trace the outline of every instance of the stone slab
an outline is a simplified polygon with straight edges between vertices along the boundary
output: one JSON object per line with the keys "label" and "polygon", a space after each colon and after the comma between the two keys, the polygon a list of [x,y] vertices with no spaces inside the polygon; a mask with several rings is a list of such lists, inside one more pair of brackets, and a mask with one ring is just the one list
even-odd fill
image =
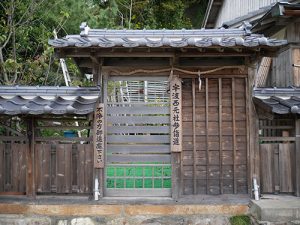
{"label": "stone slab", "polygon": [[280,222],[286,222],[300,219],[300,199],[299,197],[289,196],[266,196],[265,199],[262,199],[258,201],[252,200],[250,210],[251,214],[261,221]]}

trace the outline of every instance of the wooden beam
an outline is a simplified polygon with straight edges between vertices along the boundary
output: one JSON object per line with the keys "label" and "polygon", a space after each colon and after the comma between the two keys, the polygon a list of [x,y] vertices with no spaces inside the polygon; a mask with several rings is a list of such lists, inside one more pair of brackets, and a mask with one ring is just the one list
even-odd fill
{"label": "wooden beam", "polygon": [[300,195],[300,160],[300,119],[298,118],[297,117],[295,121],[296,135],[295,152],[295,187],[295,194],[298,198]]}
{"label": "wooden beam", "polygon": [[181,174],[181,156],[182,154],[178,152],[172,152],[171,155],[172,173],[172,197],[176,202],[180,196],[180,190],[182,189],[181,180],[182,175]]}
{"label": "wooden beam", "polygon": [[237,147],[236,136],[236,107],[235,100],[236,102],[235,91],[235,78],[232,78],[232,114],[232,123],[233,147],[233,190],[234,194],[237,194],[237,188],[236,171],[236,151]]}
{"label": "wooden beam", "polygon": [[219,175],[220,181],[220,194],[223,194],[223,162],[222,141],[222,79],[220,78],[218,78],[218,92],[219,110],[219,165],[220,177]]}
{"label": "wooden beam", "polygon": [[209,143],[208,138],[209,140],[208,129],[209,131],[208,122],[209,105],[208,98],[208,91],[209,87],[208,82],[208,78],[205,78],[205,118],[206,136],[206,158],[207,162],[206,171],[206,194],[209,194],[209,176],[210,166],[209,153],[209,149],[208,147]]}
{"label": "wooden beam", "polygon": [[246,108],[247,124],[247,156],[248,162],[247,160],[248,180],[248,191],[250,196],[253,196],[252,190],[253,188],[253,183],[252,181],[254,177],[257,179],[258,185],[260,185],[260,155],[259,148],[258,133],[259,129],[258,122],[258,118],[256,114],[255,108],[250,98],[252,95],[252,89],[254,82],[254,78],[256,74],[256,63],[251,63],[248,69],[248,79],[245,79],[246,85],[246,99],[245,99],[247,104]]}
{"label": "wooden beam", "polygon": [[192,111],[193,135],[193,190],[194,194],[197,194],[197,180],[196,171],[197,157],[196,140],[196,105],[195,107],[196,102],[195,83],[195,79],[192,79]]}
{"label": "wooden beam", "polygon": [[34,164],[35,160],[35,151],[34,153],[35,140],[34,135],[35,137],[34,130],[34,119],[31,117],[28,121],[27,131],[29,143],[28,144],[28,148],[26,154],[27,173],[26,176],[26,193],[28,197],[35,198],[36,194],[35,185],[35,168]]}
{"label": "wooden beam", "polygon": [[264,87],[266,85],[267,77],[269,73],[270,68],[272,63],[272,58],[268,57],[263,57],[261,61],[261,63],[258,70],[257,75],[255,79],[255,86],[258,87]]}

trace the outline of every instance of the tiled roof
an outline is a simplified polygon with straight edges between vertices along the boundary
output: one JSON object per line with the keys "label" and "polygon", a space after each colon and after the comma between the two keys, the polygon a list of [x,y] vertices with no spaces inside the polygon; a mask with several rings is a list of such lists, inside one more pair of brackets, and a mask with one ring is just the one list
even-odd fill
{"label": "tiled roof", "polygon": [[277,114],[290,114],[288,113],[300,114],[300,88],[255,88],[253,94],[253,101],[257,106],[266,111]]}
{"label": "tiled roof", "polygon": [[14,86],[0,86],[0,114],[10,115],[29,114],[33,115],[46,114],[50,114],[61,115],[66,114],[83,115],[88,114],[94,111],[96,103],[99,98],[100,93],[100,89],[96,87],[87,88],[73,87],[50,87]]}
{"label": "tiled roof", "polygon": [[64,38],[49,40],[49,44],[57,48],[73,47],[84,48],[92,47],[103,48],[121,47],[128,48],[147,47],[151,48],[170,47],[177,48],[192,47],[196,48],[225,47],[264,47],[262,46],[271,47],[285,45],[287,41],[267,38],[261,35],[253,34],[247,28],[231,29],[210,29],[188,30],[183,29],[181,30],[118,30],[96,29],[90,29],[85,23],[81,27],[81,31],[80,35],[69,35]]}

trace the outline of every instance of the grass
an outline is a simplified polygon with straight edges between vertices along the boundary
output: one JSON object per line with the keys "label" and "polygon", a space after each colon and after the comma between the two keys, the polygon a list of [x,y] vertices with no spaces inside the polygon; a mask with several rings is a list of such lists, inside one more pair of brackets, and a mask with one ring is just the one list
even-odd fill
{"label": "grass", "polygon": [[251,224],[250,217],[246,215],[237,215],[239,216],[234,216],[230,218],[230,224],[233,225],[249,225]]}
{"label": "grass", "polygon": [[145,165],[141,166],[136,165],[136,166],[123,167],[119,167],[111,166],[107,168],[106,173],[106,178],[107,188],[171,188],[171,166],[168,165],[164,166],[152,166],[154,165],[149,166]]}

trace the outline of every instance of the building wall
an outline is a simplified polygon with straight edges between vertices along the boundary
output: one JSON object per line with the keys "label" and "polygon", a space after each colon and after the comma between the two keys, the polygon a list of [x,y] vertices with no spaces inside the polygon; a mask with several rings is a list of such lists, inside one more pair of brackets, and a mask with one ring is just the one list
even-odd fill
{"label": "building wall", "polygon": [[216,22],[216,28],[221,27],[223,23],[247,14],[262,7],[264,7],[276,2],[278,2],[281,0],[225,0],[218,16],[218,18]]}

